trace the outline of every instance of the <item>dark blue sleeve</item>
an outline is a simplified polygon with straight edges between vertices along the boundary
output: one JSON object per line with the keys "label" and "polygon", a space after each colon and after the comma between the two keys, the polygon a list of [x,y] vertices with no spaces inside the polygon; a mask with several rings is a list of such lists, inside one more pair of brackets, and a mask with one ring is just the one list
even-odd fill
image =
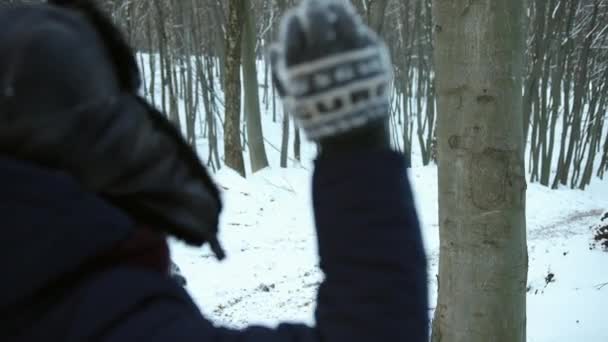
{"label": "dark blue sleeve", "polygon": [[319,290],[316,316],[318,332],[324,341],[428,341],[428,320],[426,258],[422,244],[418,221],[402,155],[388,151],[376,151],[326,160],[320,159],[317,163],[313,185],[313,196],[321,265],[326,277]]}
{"label": "dark blue sleeve", "polygon": [[145,306],[122,324],[115,337],[134,338],[133,332],[148,329],[147,341],[268,342],[311,342],[428,341],[428,320],[426,262],[416,215],[402,155],[386,151],[317,161],[313,185],[313,199],[322,269],[327,277],[319,288],[315,328],[301,325],[284,324],[275,329],[252,327],[242,330],[233,330],[215,327],[196,312],[173,300],[167,300]]}

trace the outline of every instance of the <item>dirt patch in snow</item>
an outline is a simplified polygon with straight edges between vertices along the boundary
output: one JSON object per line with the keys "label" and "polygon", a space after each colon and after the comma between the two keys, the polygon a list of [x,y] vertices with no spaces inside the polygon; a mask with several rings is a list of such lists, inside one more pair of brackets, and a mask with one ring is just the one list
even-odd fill
{"label": "dirt patch in snow", "polygon": [[[581,229],[581,227],[588,226],[593,218],[599,216],[603,213],[603,209],[592,209],[594,210],[580,211],[575,211],[568,215],[551,224],[531,229],[528,234],[529,239],[533,240],[536,239],[544,239],[560,237],[566,237],[576,235],[585,234],[585,229]],[[586,222],[581,222],[581,221],[589,220]]]}
{"label": "dirt patch in snow", "polygon": [[593,227],[594,241],[593,246],[595,247],[599,246],[601,248],[605,251],[608,251],[608,212],[603,215],[599,224]]}

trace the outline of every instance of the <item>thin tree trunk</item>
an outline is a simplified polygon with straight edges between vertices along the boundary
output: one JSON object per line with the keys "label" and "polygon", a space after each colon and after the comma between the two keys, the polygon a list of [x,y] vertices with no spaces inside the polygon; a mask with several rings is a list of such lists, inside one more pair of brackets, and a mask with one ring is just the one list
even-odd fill
{"label": "thin tree trunk", "polygon": [[157,14],[156,20],[158,21],[157,26],[158,43],[159,53],[159,67],[161,83],[161,106],[163,113],[167,113],[166,97],[166,93],[167,79],[165,71],[166,67],[165,64],[167,60],[165,56],[167,53],[167,41],[164,21],[166,20],[163,15],[162,2],[159,0],[155,0],[154,2]]}
{"label": "thin tree trunk", "polygon": [[587,158],[580,184],[579,189],[584,190],[586,186],[590,184],[593,173],[593,169],[596,157],[596,153],[601,145],[602,130],[603,130],[605,118],[603,114],[606,110],[608,99],[608,68],[606,68],[605,75],[605,80],[603,86],[598,86],[598,91],[595,95],[596,99],[599,98],[599,102],[593,116],[594,116],[594,120],[590,125],[590,140]]}
{"label": "thin tree trunk", "polygon": [[242,19],[243,19],[242,6],[242,0],[229,0],[229,15],[227,27],[226,44],[227,44],[226,59],[225,83],[226,99],[225,104],[226,111],[224,125],[224,144],[225,164],[236,171],[244,177],[245,175],[245,170],[240,139],[240,118],[241,96],[240,66],[241,54]]}
{"label": "thin tree trunk", "polygon": [[[567,52],[565,44],[560,44],[556,49],[556,55],[557,64],[551,76],[551,94],[550,96],[552,101],[551,110],[551,120],[548,134],[549,134],[548,152],[545,157],[544,155],[541,170],[541,177],[540,181],[542,185],[549,186],[550,184],[551,167],[553,166],[553,161],[554,153],[556,128],[559,116],[559,111],[562,100],[561,85],[563,81],[563,77],[566,64],[566,56]],[[560,2],[558,10],[556,13],[556,17],[563,18],[566,10],[566,4]],[[561,43],[569,33],[568,25],[557,37],[557,41]],[[556,25],[558,25],[562,22],[557,21]],[[566,20],[567,24],[570,19]]]}
{"label": "thin tree trunk", "polygon": [[384,34],[383,33],[385,17],[385,13],[388,2],[388,0],[370,0],[368,6],[368,18],[369,26],[376,32],[380,35]]}
{"label": "thin tree trunk", "polygon": [[297,126],[294,120],[294,146],[293,144],[294,150],[294,158],[299,162],[301,162],[301,143],[300,130]]}
{"label": "thin tree trunk", "polygon": [[156,79],[156,54],[154,50],[154,46],[152,36],[151,19],[146,20],[147,24],[147,32],[149,40],[148,44],[150,48],[149,59],[150,76],[148,93],[153,106],[156,106],[156,85],[155,87]]}
{"label": "thin tree trunk", "polygon": [[[580,138],[581,130],[581,123],[583,112],[583,99],[585,90],[587,86],[588,74],[588,66],[587,62],[589,57],[590,50],[594,35],[595,23],[600,2],[596,2],[593,12],[592,18],[589,24],[589,32],[585,35],[583,50],[579,59],[579,63],[578,70],[575,82],[574,95],[572,113],[572,129],[570,133],[570,138],[560,179],[561,184],[565,185],[567,184],[570,169],[574,155],[574,149],[576,144]],[[574,188],[574,183],[570,185]]]}
{"label": "thin tree trunk", "polygon": [[545,26],[546,0],[532,2],[534,3],[535,22],[535,26],[533,34],[533,41],[532,45],[533,49],[533,54],[530,62],[532,66],[531,71],[526,79],[523,100],[523,111],[524,119],[523,123],[524,127],[524,148],[527,142],[529,129],[531,123],[530,120],[532,116],[533,103],[538,96],[538,82],[542,69],[542,64],[545,51],[544,52],[545,43],[543,38]]}
{"label": "thin tree trunk", "polygon": [[212,11],[209,11],[208,19],[215,26],[213,29],[213,38],[215,49],[215,53],[219,61],[220,66],[219,68],[219,78],[222,86],[225,84],[225,73],[226,67],[225,65],[227,57],[227,45],[223,28],[225,27],[225,21],[222,6],[222,0],[211,0],[212,6]]}
{"label": "thin tree trunk", "polygon": [[602,157],[598,170],[597,175],[600,179],[603,179],[604,174],[608,171],[608,132],[605,138],[603,150]]}
{"label": "thin tree trunk", "polygon": [[280,157],[280,167],[285,168],[287,167],[289,138],[290,132],[289,117],[284,107],[283,111],[282,132],[281,148]]}
{"label": "thin tree trunk", "polygon": [[247,139],[252,170],[254,173],[268,166],[268,161],[265,149],[261,119],[259,95],[259,84],[257,78],[256,56],[255,49],[256,37],[255,24],[253,20],[252,8],[250,0],[242,0],[242,6],[243,16],[242,53],[245,105],[244,111],[247,123]]}

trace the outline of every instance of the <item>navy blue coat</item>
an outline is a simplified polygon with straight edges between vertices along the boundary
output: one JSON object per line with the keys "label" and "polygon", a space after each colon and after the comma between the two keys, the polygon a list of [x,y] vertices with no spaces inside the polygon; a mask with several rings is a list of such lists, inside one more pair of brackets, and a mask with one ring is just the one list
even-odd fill
{"label": "navy blue coat", "polygon": [[95,257],[131,234],[136,225],[128,215],[93,194],[86,192],[67,175],[8,158],[0,158],[0,216],[2,224],[2,237],[0,241],[0,259],[3,277],[0,281],[0,341],[96,341],[291,342],[428,341],[428,320],[426,264],[419,228],[402,156],[391,152],[363,152],[357,155],[318,160],[314,176],[313,193],[321,266],[326,278],[319,288],[316,311],[316,327],[285,323],[274,329],[259,327],[235,330],[216,327],[201,314],[186,292],[166,275],[134,266],[107,267],[72,278]]}

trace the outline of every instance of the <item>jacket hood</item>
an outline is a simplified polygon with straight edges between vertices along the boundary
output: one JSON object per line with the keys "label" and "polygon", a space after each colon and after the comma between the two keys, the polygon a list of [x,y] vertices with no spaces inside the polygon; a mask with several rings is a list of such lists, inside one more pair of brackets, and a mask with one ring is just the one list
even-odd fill
{"label": "jacket hood", "polygon": [[48,5],[29,5],[0,10],[0,155],[33,161],[48,168],[65,171],[89,192],[99,194],[142,225],[150,226],[197,246],[208,243],[219,259],[224,256],[217,238],[219,216],[222,206],[219,191],[193,148],[166,116],[136,93],[137,77],[133,54],[106,17],[87,0],[58,2],[73,5],[66,8]]}
{"label": "jacket hood", "polygon": [[61,281],[62,277],[76,271],[95,256],[109,249],[114,245],[128,238],[135,228],[135,222],[122,211],[112,206],[101,198],[84,190],[70,177],[63,173],[43,168],[31,163],[8,158],[0,157],[0,214],[2,221],[2,237],[0,241],[0,259],[3,276],[0,282],[0,322],[6,323],[11,320],[13,313],[31,305],[37,293],[49,285]]}

